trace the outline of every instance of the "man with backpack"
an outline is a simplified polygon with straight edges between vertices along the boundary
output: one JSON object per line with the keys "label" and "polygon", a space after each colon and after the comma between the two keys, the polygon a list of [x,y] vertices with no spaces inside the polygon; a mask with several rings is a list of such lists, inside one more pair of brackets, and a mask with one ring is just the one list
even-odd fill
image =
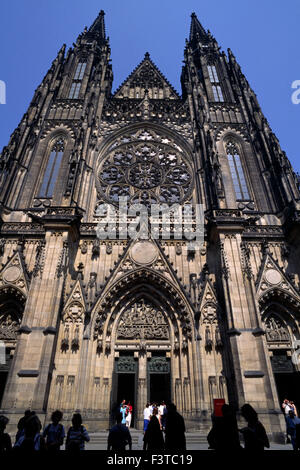
{"label": "man with backpack", "polygon": [[60,422],[63,416],[62,411],[57,410],[52,413],[51,420],[53,422],[47,425],[43,433],[43,436],[46,442],[46,449],[50,451],[58,451],[63,444],[65,433],[64,426]]}

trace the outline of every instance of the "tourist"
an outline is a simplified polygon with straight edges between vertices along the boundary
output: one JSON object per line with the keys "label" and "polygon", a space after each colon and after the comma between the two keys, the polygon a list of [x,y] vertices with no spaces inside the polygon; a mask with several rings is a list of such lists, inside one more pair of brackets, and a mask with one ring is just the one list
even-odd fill
{"label": "tourist", "polygon": [[292,410],[293,411],[295,416],[298,417],[298,414],[297,409],[293,401],[290,401],[289,405]]}
{"label": "tourist", "polygon": [[284,399],[282,405],[283,411],[285,416],[286,428],[286,442],[287,444],[291,442],[288,432],[287,427],[287,418],[289,415],[289,411],[294,409],[292,407],[290,404],[290,402],[288,399]]}
{"label": "tourist", "polygon": [[212,416],[213,426],[207,437],[209,448],[219,451],[235,451],[243,449],[240,444],[235,412],[231,406],[225,403],[222,407],[222,416]]}
{"label": "tourist", "polygon": [[245,449],[248,450],[260,451],[264,450],[264,447],[269,448],[270,446],[268,438],[264,427],[259,420],[256,412],[253,407],[249,404],[242,405],[241,412],[242,416],[244,417],[248,424],[248,426],[240,430],[244,437],[245,445]]}
{"label": "tourist", "polygon": [[62,411],[57,410],[52,413],[51,420],[53,422],[47,425],[43,433],[43,436],[46,441],[46,449],[50,451],[55,451],[60,450],[60,446],[62,446],[64,441],[65,433],[64,426],[60,422],[63,416]]}
{"label": "tourist", "polygon": [[131,425],[132,415],[133,408],[130,401],[129,401],[127,405],[126,423],[126,425],[129,429]]}
{"label": "tourist", "polygon": [[40,433],[42,426],[40,420],[33,410],[29,416],[26,420],[24,424],[24,428],[19,438],[14,445],[14,449],[18,449],[28,451],[35,451],[44,450],[45,447],[44,440]]}
{"label": "tourist", "polygon": [[147,403],[144,410],[144,433],[146,432],[150,419],[151,413],[152,415],[152,410],[150,409],[150,405],[151,404]]}
{"label": "tourist", "polygon": [[9,420],[6,416],[2,415],[0,417],[0,452],[9,451],[12,449],[12,445],[10,436],[9,435],[9,434],[4,432],[9,421]]}
{"label": "tourist", "polygon": [[67,434],[66,443],[66,450],[74,452],[85,450],[85,442],[89,442],[90,438],[88,433],[86,429],[82,424],[82,418],[80,413],[74,413],[72,420],[72,425],[69,429]]}
{"label": "tourist", "polygon": [[143,450],[160,450],[164,449],[164,441],[158,417],[158,408],[153,408],[153,414],[150,419],[148,426],[144,435],[144,443]]}
{"label": "tourist", "polygon": [[132,442],[131,435],[128,428],[121,423],[123,418],[120,412],[117,416],[117,424],[111,428],[109,432],[107,450],[111,450],[120,452],[126,450],[126,446],[129,445],[129,450],[133,449],[132,448]]}
{"label": "tourist", "polygon": [[297,436],[296,433],[297,425],[300,425],[300,418],[296,417],[293,410],[290,410],[286,421],[287,423],[287,432],[290,437],[291,437],[291,441],[293,448],[293,450],[298,450],[298,444],[296,441]]}
{"label": "tourist", "polygon": [[162,401],[158,408],[158,416],[161,429],[164,429],[165,425],[165,414],[166,406],[164,401]]}
{"label": "tourist", "polygon": [[19,421],[17,427],[18,429],[15,440],[15,444],[18,441],[22,434],[24,434],[24,430],[25,424],[29,417],[33,414],[35,414],[35,412],[30,410],[31,409],[27,409],[26,411],[25,409],[24,415]]}
{"label": "tourist", "polygon": [[176,411],[176,405],[172,403],[167,406],[167,412],[165,430],[165,448],[169,450],[170,449],[175,449],[179,451],[186,450],[185,429],[185,425],[183,417]]}
{"label": "tourist", "polygon": [[126,419],[127,411],[127,407],[125,403],[121,405],[120,412],[122,416],[122,424],[126,425]]}

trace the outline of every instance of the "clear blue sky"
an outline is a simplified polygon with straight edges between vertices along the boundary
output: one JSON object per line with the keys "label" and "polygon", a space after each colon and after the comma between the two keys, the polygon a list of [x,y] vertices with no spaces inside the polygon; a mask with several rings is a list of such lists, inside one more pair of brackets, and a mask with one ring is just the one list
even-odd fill
{"label": "clear blue sky", "polygon": [[300,0],[184,0],[85,0],[2,0],[0,6],[0,79],[7,83],[7,105],[0,105],[0,149],[7,144],[10,135],[21,119],[33,95],[61,45],[65,42],[69,48],[83,28],[91,24],[101,9],[105,11],[106,32],[110,38],[115,89],[142,59],[145,51],[149,51],[152,59],[180,93],[180,77],[185,39],[189,33],[191,12],[195,11],[203,26],[211,31],[225,52],[229,46],[236,56],[244,72],[257,95],[265,115],[296,170],[300,171],[299,149],[300,121],[300,106],[291,103],[291,83],[300,78],[299,55]]}

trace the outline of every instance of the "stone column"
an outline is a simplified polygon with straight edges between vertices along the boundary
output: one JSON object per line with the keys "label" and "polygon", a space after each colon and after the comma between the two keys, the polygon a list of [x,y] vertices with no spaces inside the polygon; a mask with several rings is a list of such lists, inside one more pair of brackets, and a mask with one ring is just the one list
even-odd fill
{"label": "stone column", "polygon": [[143,429],[143,411],[145,407],[147,400],[147,358],[146,354],[143,350],[139,355],[138,366],[138,379],[137,402],[137,410],[136,417],[137,429]]}

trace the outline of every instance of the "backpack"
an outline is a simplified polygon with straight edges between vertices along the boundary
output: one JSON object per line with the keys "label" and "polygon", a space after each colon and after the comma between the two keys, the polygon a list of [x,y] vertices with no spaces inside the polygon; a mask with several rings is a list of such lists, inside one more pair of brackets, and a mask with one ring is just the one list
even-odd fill
{"label": "backpack", "polygon": [[[71,435],[72,426],[68,431],[67,435],[66,444],[66,450],[72,452],[79,452],[80,450],[80,446],[82,442],[82,438],[74,439],[70,439],[70,433]],[[82,425],[81,424],[80,429],[80,430],[82,434],[84,429]]]}

